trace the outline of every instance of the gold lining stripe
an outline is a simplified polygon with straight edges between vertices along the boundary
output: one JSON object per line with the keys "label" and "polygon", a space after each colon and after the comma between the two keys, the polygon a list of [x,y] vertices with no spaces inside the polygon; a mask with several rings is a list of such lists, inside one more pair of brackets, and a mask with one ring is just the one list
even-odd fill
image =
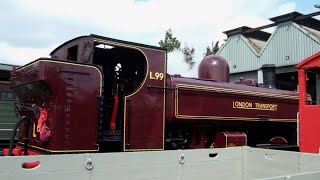
{"label": "gold lining stripe", "polygon": [[238,108],[234,107],[234,109],[244,109],[253,110],[257,110],[270,111],[276,111],[273,109],[269,109],[255,108],[244,107]]}
{"label": "gold lining stripe", "polygon": [[245,95],[253,95],[261,97],[261,96],[271,98],[289,99],[294,100],[298,100],[299,98],[298,94],[296,95],[291,95],[275,94],[269,93],[257,92],[241,90],[232,89],[224,88],[213,87],[207,86],[200,86],[184,84],[178,84],[177,83],[176,88],[180,88],[180,87],[188,89],[206,90],[209,92],[214,92],[223,93],[228,94],[226,93]]}
{"label": "gold lining stripe", "polygon": [[131,150],[126,150],[123,152],[134,152],[147,151],[162,151],[165,149],[129,149]]}
{"label": "gold lining stripe", "polygon": [[138,49],[142,48],[150,50],[165,52],[167,51],[159,49],[158,49],[141,46],[138,46],[124,43],[112,41],[103,39],[95,38],[93,38],[94,43],[95,42],[108,43],[112,43],[114,45],[122,46],[132,48],[138,48]]}
{"label": "gold lining stripe", "polygon": [[[165,121],[166,116],[165,112],[166,108],[166,91],[167,90],[163,89],[164,96],[162,97],[164,97],[163,102],[163,141],[162,146],[163,146],[162,150],[164,150],[165,138],[165,123],[166,119]],[[164,65],[165,63],[164,70],[164,87],[166,87],[166,77],[167,71],[166,73],[167,67],[167,53],[165,53],[165,57],[164,62],[165,60]]]}
{"label": "gold lining stripe", "polygon": [[180,115],[176,118],[185,119],[202,119],[219,120],[237,120],[254,121],[269,121],[290,122],[295,122],[298,120],[294,119],[277,119],[273,118],[267,119],[252,118],[240,117],[229,117],[213,116],[192,116],[184,115]]}
{"label": "gold lining stripe", "polygon": [[[54,153],[58,153],[59,151],[59,153],[68,152],[95,152],[99,151],[99,149],[93,150],[51,150],[47,149],[32,145],[27,145],[33,148],[45,151]],[[18,143],[18,144],[25,145],[25,143],[19,142]]]}
{"label": "gold lining stripe", "polygon": [[[271,118],[266,120],[258,118],[236,117],[231,117],[211,116],[206,116],[186,115],[180,115],[179,112],[179,97],[178,92],[180,87],[183,87],[187,89],[189,88],[192,89],[197,89],[198,86],[192,85],[182,84],[178,84],[176,85],[175,94],[175,117],[179,119],[200,119],[219,120],[235,120],[258,121],[263,121],[282,122],[295,122],[298,120],[294,119],[281,119]],[[199,86],[200,88],[198,89],[207,90],[209,91],[207,92],[213,91],[217,91],[217,88],[219,91],[217,92],[225,92],[221,91],[225,88],[219,88],[203,86]],[[230,89],[225,89],[228,90]]]}

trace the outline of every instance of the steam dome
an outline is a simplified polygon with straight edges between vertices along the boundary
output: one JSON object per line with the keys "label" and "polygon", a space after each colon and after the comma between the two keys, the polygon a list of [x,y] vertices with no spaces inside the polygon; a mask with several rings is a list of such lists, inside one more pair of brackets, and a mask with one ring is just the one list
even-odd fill
{"label": "steam dome", "polygon": [[229,66],[227,62],[223,57],[215,55],[208,55],[210,56],[206,56],[201,62],[199,66],[198,73],[198,77],[202,79],[207,79],[214,80],[218,82],[229,82]]}

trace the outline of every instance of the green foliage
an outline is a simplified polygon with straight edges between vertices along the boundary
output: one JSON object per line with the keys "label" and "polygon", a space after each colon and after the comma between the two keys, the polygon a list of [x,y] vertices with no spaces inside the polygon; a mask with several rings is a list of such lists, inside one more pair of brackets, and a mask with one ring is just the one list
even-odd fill
{"label": "green foliage", "polygon": [[194,58],[195,49],[193,47],[189,47],[186,43],[184,48],[180,49],[181,45],[181,42],[176,38],[178,37],[174,37],[171,29],[168,29],[165,34],[165,39],[159,41],[159,44],[161,48],[167,49],[168,52],[172,52],[177,49],[182,51],[184,57],[184,61],[188,64],[190,69],[192,68],[195,63],[193,60]]}
{"label": "green foliage", "polygon": [[164,41],[162,40],[159,41],[159,44],[161,48],[167,49],[168,52],[172,52],[176,49],[180,49],[181,43],[177,38],[178,37],[173,37],[173,34],[171,29],[167,30],[165,34],[165,38]]}
{"label": "green foliage", "polygon": [[208,56],[213,54],[210,47],[208,45],[207,47],[205,56]]}
{"label": "green foliage", "polygon": [[213,55],[217,53],[218,52],[220,48],[219,45],[219,41],[217,41],[213,47],[213,41],[212,43],[212,47],[211,49],[208,45],[206,51],[205,56]]}
{"label": "green foliage", "polygon": [[219,46],[219,41],[217,41],[214,46],[212,50],[212,53],[215,54],[218,52],[220,47]]}
{"label": "green foliage", "polygon": [[189,64],[189,68],[190,70],[193,66],[195,62],[193,61],[194,57],[195,50],[192,46],[191,48],[185,44],[185,46],[182,50],[184,57],[184,59],[187,64]]}

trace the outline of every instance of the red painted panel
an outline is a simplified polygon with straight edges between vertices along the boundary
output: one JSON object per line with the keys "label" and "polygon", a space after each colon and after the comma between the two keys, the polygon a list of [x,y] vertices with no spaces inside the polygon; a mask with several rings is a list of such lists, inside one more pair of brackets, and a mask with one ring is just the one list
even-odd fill
{"label": "red painted panel", "polygon": [[[222,94],[203,92],[199,92],[195,95],[189,91],[179,91],[178,99],[177,116],[180,117],[206,117],[210,118],[213,117],[221,117],[219,119],[226,119],[230,118],[243,117],[243,121],[246,118],[257,119],[261,118],[278,119],[284,119],[284,121],[291,119],[291,121],[295,121],[296,116],[298,109],[298,102],[290,101],[277,100],[258,98],[251,97],[245,96]],[[260,107],[267,107],[265,108],[258,108]]]}
{"label": "red painted panel", "polygon": [[299,116],[300,138],[300,152],[316,153],[320,153],[320,122],[319,118],[320,114],[320,105],[308,105],[307,100],[307,83],[306,71],[312,71],[318,73],[320,72],[320,51],[314,55],[306,59],[298,64],[299,86],[299,96],[300,100],[299,107]]}
{"label": "red painted panel", "polygon": [[320,133],[319,135],[320,129],[320,122],[319,118],[320,114],[320,106],[306,106],[301,108],[300,111],[300,151],[302,152],[315,153],[319,153],[320,151]]}
{"label": "red painted panel", "polygon": [[[145,83],[143,85],[137,92],[132,95],[126,97],[125,120],[125,150],[131,151],[138,150],[160,150],[164,148],[164,110],[165,106],[164,101],[164,90],[160,89],[148,88],[148,86],[153,86],[164,87],[165,83],[166,59],[166,52],[157,50],[147,49],[141,48],[147,59],[149,67],[148,72]],[[163,78],[159,77],[159,74],[162,74]]]}
{"label": "red painted panel", "polygon": [[[25,66],[17,70],[13,76],[14,90],[18,95],[21,103],[25,103],[36,104],[40,107],[48,110],[48,116],[47,125],[51,131],[51,136],[49,142],[42,142],[39,138],[40,134],[37,130],[37,118],[31,118],[29,124],[29,131],[30,145],[50,151],[67,151],[71,150],[75,151],[80,150],[89,151],[96,150],[99,108],[98,97],[101,89],[101,74],[97,67],[87,65],[77,64],[65,62],[46,60],[41,60]],[[25,128],[21,128],[19,142],[24,144]]]}
{"label": "red painted panel", "polygon": [[167,114],[167,117],[174,117],[169,122],[174,122],[185,121],[182,119],[194,119],[195,122],[198,119],[212,119],[214,120],[229,119],[254,120],[267,119],[275,121],[287,121],[296,122],[296,115],[298,111],[298,98],[297,93],[292,92],[261,88],[256,88],[243,85],[234,85],[227,83],[219,83],[211,81],[206,81],[188,78],[178,78],[172,77],[173,87],[176,88],[175,93],[170,93],[166,101],[175,103],[168,103],[167,113],[176,113],[173,115]]}
{"label": "red painted panel", "polygon": [[222,148],[238,146],[246,146],[247,144],[247,138],[245,133],[243,132],[218,132],[215,137],[213,147],[216,148]]}

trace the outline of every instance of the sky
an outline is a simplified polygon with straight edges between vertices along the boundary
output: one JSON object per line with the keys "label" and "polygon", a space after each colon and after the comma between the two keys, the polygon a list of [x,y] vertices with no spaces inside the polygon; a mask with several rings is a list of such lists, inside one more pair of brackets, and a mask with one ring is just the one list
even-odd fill
{"label": "sky", "polygon": [[164,38],[165,31],[171,28],[175,36],[181,41],[182,46],[187,45],[195,48],[195,66],[190,70],[187,64],[183,62],[183,57],[181,52],[168,53],[168,73],[197,77],[197,67],[203,58],[207,46],[217,41],[222,42],[227,36],[222,32],[242,26],[256,27],[271,23],[269,18],[290,12],[297,11],[306,14],[320,10],[314,7],[320,0],[225,0],[221,1],[207,0],[188,1],[182,0],[85,0],[0,0],[0,63],[22,65],[41,57],[49,57],[50,52],[59,45],[69,40],[79,36],[93,34],[129,41],[157,46],[159,41]]}

